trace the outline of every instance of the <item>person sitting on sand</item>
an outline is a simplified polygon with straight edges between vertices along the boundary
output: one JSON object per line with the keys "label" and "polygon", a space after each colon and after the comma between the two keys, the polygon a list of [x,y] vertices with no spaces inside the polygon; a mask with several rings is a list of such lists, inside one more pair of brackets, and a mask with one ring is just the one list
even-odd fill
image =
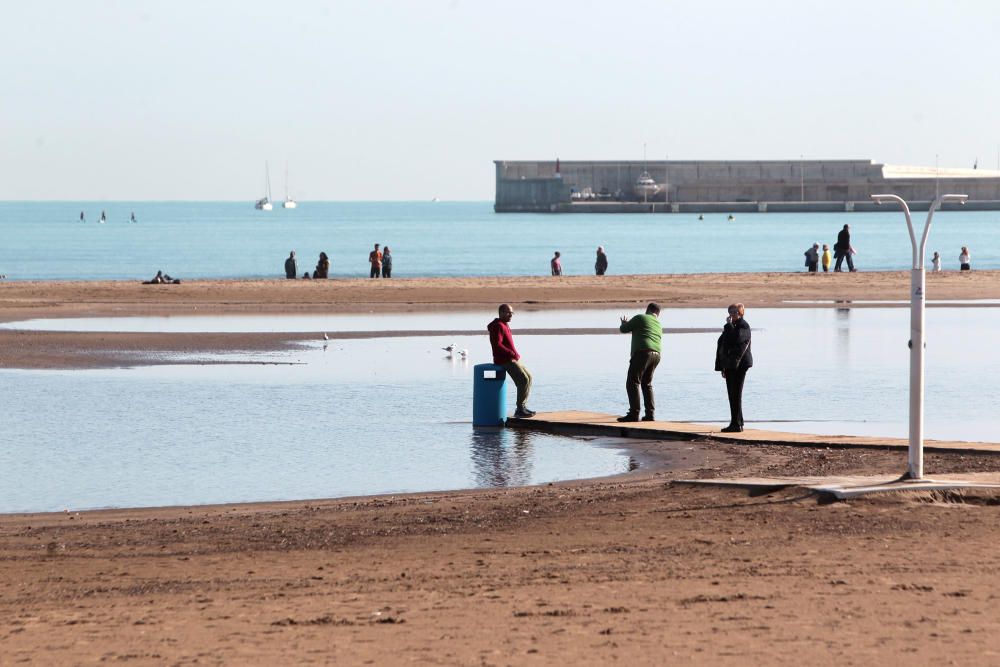
{"label": "person sitting on sand", "polygon": [[170,276],[159,269],[155,277],[148,281],[144,281],[143,284],[180,284],[180,279],[174,279]]}

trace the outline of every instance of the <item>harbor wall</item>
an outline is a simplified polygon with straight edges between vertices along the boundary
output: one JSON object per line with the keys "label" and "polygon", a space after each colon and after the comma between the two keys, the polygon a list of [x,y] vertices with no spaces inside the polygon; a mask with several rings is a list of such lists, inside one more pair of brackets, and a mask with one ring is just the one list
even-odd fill
{"label": "harbor wall", "polygon": [[[892,193],[906,199],[915,210],[926,209],[937,193],[969,194],[968,209],[1000,210],[1000,171],[968,169],[942,169],[887,165],[866,160],[715,161],[551,161],[496,161],[496,212],[708,212],[724,210],[750,212],[854,211],[877,210],[869,199],[871,194]],[[635,181],[645,172],[659,184],[659,192],[639,198],[634,192]]]}

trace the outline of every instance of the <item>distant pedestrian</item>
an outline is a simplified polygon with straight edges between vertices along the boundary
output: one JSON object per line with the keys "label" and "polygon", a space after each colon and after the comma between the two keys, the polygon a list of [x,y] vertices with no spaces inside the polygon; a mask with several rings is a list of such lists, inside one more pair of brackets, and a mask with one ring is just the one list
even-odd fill
{"label": "distant pedestrian", "polygon": [[746,374],[753,364],[751,345],[751,328],[743,318],[745,311],[743,304],[738,303],[728,306],[728,315],[722,333],[718,339],[715,366],[715,371],[720,371],[726,382],[731,415],[730,424],[721,432],[742,432],[744,424],[742,409],[742,392]]}
{"label": "distant pedestrian", "polygon": [[370,271],[370,278],[379,278],[381,275],[383,254],[380,249],[380,244],[376,243],[373,250],[369,253]]}
{"label": "distant pedestrian", "polygon": [[382,255],[382,278],[391,278],[392,268],[392,255],[389,246],[385,246]]}
{"label": "distant pedestrian", "polygon": [[962,246],[961,251],[959,258],[960,268],[961,271],[967,271],[971,270],[971,256],[969,251],[967,247]]}
{"label": "distant pedestrian", "polygon": [[328,257],[325,252],[320,252],[319,259],[313,274],[313,279],[327,279],[329,274],[330,262]]}
{"label": "distant pedestrian", "polygon": [[819,243],[814,243],[810,248],[805,251],[805,265],[808,272],[817,272],[819,261]]}
{"label": "distant pedestrian", "polygon": [[79,218],[80,222],[85,222],[85,215],[83,211],[80,212],[80,216]]}
{"label": "distant pedestrian", "polygon": [[645,411],[642,421],[655,421],[655,406],[652,382],[654,373],[661,359],[662,343],[662,326],[659,320],[660,307],[655,303],[649,303],[644,314],[636,315],[630,319],[622,316],[620,326],[620,333],[631,333],[630,361],[626,379],[626,390],[629,403],[628,414],[618,418],[619,422],[639,422],[640,398],[640,386]]}
{"label": "distant pedestrian", "polygon": [[603,246],[598,246],[596,253],[596,260],[595,267],[596,275],[601,276],[605,275],[608,267],[608,257],[604,250]]}
{"label": "distant pedestrian", "polygon": [[562,276],[562,267],[560,259],[561,255],[559,251],[555,251],[554,255],[550,262],[551,274],[553,276]]}
{"label": "distant pedestrian", "polygon": [[829,272],[832,261],[831,253],[828,244],[823,244],[822,261],[822,267],[824,272]]}
{"label": "distant pedestrian", "polygon": [[846,257],[849,271],[854,273],[855,269],[852,256],[854,252],[851,242],[850,229],[848,224],[844,224],[843,228],[838,234],[838,238],[834,248],[834,257],[836,261],[834,272],[841,272],[841,265]]}
{"label": "distant pedestrian", "polygon": [[286,279],[297,279],[297,262],[295,256],[295,251],[293,250],[285,261],[284,266],[286,277]]}
{"label": "distant pedestrian", "polygon": [[935,272],[941,272],[941,258],[938,252],[934,251],[932,259],[932,270]]}
{"label": "distant pedestrian", "polygon": [[534,416],[535,412],[527,408],[526,402],[530,394],[532,383],[532,376],[520,360],[521,358],[514,345],[512,334],[509,325],[514,312],[510,304],[501,304],[498,309],[498,317],[487,326],[495,364],[502,366],[513,381],[517,390],[516,409],[513,417],[522,418],[528,418]]}

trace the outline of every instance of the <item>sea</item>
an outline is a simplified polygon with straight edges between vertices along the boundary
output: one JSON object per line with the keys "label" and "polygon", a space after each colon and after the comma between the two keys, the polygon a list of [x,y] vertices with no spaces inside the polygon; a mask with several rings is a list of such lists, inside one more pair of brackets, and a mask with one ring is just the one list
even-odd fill
{"label": "sea", "polygon": [[[592,275],[596,248],[603,245],[609,257],[611,274],[633,274],[804,271],[804,252],[813,242],[832,245],[844,223],[851,226],[856,265],[861,271],[910,268],[911,247],[903,213],[892,208],[872,213],[743,213],[730,220],[726,214],[646,214],[496,214],[490,202],[301,202],[296,209],[255,210],[250,202],[0,202],[0,273],[8,280],[135,280],[151,278],[158,269],[181,279],[282,278],[284,260],[293,249],[297,254],[300,274],[313,269],[321,251],[331,257],[331,278],[368,276],[368,254],[375,243],[392,248],[394,277],[515,276],[547,275],[553,251],[560,251],[565,275]],[[969,246],[974,269],[1000,269],[1000,211],[936,212],[927,248],[927,263],[935,249],[941,253],[945,270],[957,269],[960,247]],[[914,213],[918,239],[927,214]]]}

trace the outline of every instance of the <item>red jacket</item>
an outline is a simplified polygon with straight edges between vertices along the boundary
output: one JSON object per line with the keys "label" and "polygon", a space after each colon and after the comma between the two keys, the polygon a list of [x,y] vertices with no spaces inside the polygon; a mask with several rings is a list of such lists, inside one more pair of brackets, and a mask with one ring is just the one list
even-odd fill
{"label": "red jacket", "polygon": [[519,360],[520,356],[514,345],[511,331],[508,325],[497,318],[492,321],[487,327],[493,352],[494,363],[500,365],[513,361]]}

